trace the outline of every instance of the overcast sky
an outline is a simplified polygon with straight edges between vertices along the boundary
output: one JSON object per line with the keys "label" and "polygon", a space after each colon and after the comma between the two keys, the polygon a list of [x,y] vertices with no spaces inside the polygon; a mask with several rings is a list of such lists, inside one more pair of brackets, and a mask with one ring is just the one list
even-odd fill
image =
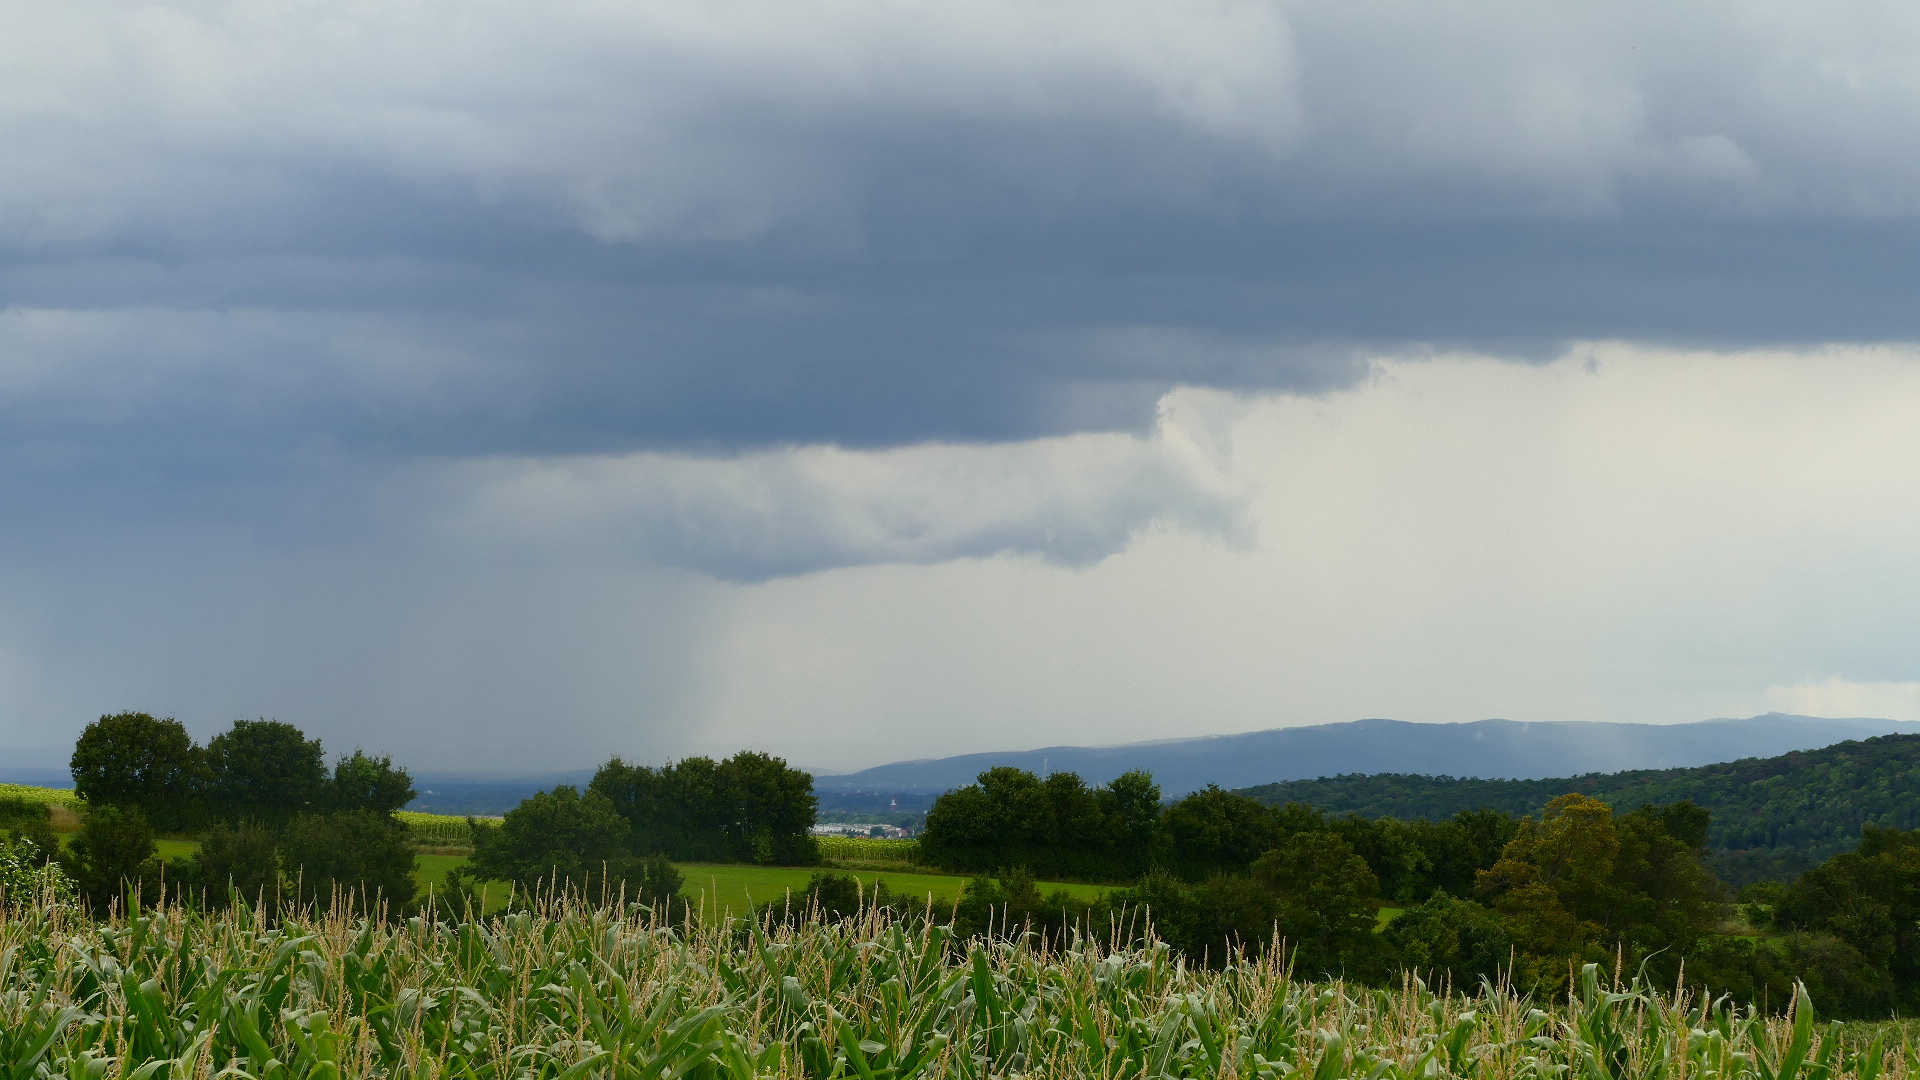
{"label": "overcast sky", "polygon": [[1110,742],[1363,718],[1681,721],[1775,710],[1920,718],[1920,8],[1889,3],[1104,0],[518,0],[14,0],[0,62],[0,748],[59,748],[102,711],[172,713],[201,736],[261,714],[425,768],[520,771],[761,747],[814,767],[1059,742]]}

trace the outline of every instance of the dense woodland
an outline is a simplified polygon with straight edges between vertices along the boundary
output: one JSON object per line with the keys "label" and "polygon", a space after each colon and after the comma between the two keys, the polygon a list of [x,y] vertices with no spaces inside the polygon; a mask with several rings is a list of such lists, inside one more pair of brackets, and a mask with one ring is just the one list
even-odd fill
{"label": "dense woodland", "polygon": [[[241,896],[251,903],[319,903],[343,888],[402,908],[414,899],[413,848],[406,829],[393,815],[415,795],[410,776],[388,758],[355,752],[327,765],[324,747],[292,725],[268,720],[242,720],[200,747],[177,721],[130,712],[100,717],[79,736],[70,762],[77,792],[88,808],[81,830],[64,850],[54,839],[41,807],[0,806],[0,819],[44,859],[58,863],[96,909],[155,899],[162,886],[218,908]],[[189,832],[202,838],[197,854],[161,865],[155,835]]]}
{"label": "dense woodland", "polygon": [[[1279,805],[1213,787],[1164,803],[1146,773],[1130,773],[1104,788],[1090,788],[1072,773],[1041,777],[1004,767],[942,797],[929,812],[920,847],[921,860],[955,871],[982,873],[958,913],[976,927],[1008,914],[1063,932],[1075,923],[1111,923],[1127,910],[1150,909],[1161,936],[1199,961],[1278,933],[1307,970],[1375,980],[1405,968],[1467,984],[1504,978],[1535,992],[1560,992],[1581,963],[1612,961],[1748,1002],[1785,1002],[1801,979],[1826,1009],[1862,1017],[1920,1010],[1920,834],[1854,821],[1854,841],[1792,881],[1750,884],[1740,905],[1709,859],[1713,837],[1743,834],[1716,821],[1713,811],[1685,798],[1614,805],[1586,793],[1564,791],[1536,806],[1455,808],[1430,818],[1338,813],[1296,801]],[[1874,739],[1809,762],[1792,754],[1796,779],[1886,769],[1915,746]],[[1139,875],[1096,905],[1037,893],[1033,878],[1104,880]],[[1375,921],[1382,903],[1405,909],[1378,933]],[[1744,762],[1720,769],[1716,780],[1764,771]],[[1761,786],[1785,804],[1793,787],[1778,779]],[[1363,790],[1357,777],[1321,782],[1322,789]],[[1823,804],[1836,816],[1847,793],[1829,790]],[[1379,790],[1397,792],[1408,778],[1388,777]],[[1567,781],[1528,786],[1530,795]],[[1643,778],[1639,792],[1661,790]],[[1859,802],[1875,806],[1871,787]]]}
{"label": "dense woodland", "polygon": [[497,825],[476,823],[473,861],[448,882],[456,903],[466,901],[480,882],[506,881],[529,893],[562,881],[580,887],[589,894],[620,894],[653,902],[671,899],[682,882],[673,861],[732,862],[806,866],[820,863],[818,846],[807,830],[813,824],[815,803],[810,774],[789,768],[781,758],[744,751],[721,761],[694,756],[660,768],[632,765],[615,758],[600,768],[584,792],[566,784],[526,799]]}
{"label": "dense woodland", "polygon": [[1543,780],[1496,780],[1392,774],[1358,775],[1285,782],[1241,790],[1265,804],[1308,803],[1328,813],[1407,819],[1444,819],[1462,810],[1490,808],[1514,815],[1538,814],[1551,799],[1571,791],[1595,797],[1619,809],[1688,800],[1708,810],[1713,818],[1708,837],[1710,861],[1720,878],[1736,884],[1789,877],[1857,844],[1864,825],[1910,830],[1920,827],[1920,735],[1891,735],[1774,757],[1679,769],[1647,770]]}

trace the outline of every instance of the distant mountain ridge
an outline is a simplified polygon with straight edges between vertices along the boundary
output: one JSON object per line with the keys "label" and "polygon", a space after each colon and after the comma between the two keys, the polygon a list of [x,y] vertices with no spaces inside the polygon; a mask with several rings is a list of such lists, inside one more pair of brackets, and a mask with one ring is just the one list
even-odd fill
{"label": "distant mountain ridge", "polygon": [[893,763],[846,774],[816,776],[815,787],[823,795],[852,791],[936,793],[971,783],[980,772],[1002,764],[1035,771],[1072,771],[1091,783],[1104,783],[1131,769],[1149,769],[1171,797],[1214,784],[1227,788],[1246,788],[1278,782],[1367,773],[1390,773],[1509,779],[1530,779],[1706,765],[1748,758],[1763,758],[1886,734],[1920,731],[1920,724],[1873,718],[1821,718],[1772,713],[1760,716],[1669,725],[1573,721],[1523,722],[1495,719],[1463,723],[1432,724],[1380,719],[1104,747],[1060,746]]}

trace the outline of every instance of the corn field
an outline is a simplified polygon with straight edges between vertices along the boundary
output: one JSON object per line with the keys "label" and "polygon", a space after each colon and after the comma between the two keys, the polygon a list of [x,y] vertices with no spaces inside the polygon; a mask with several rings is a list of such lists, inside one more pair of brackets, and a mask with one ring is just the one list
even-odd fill
{"label": "corn field", "polygon": [[399,811],[394,816],[408,828],[411,839],[416,846],[429,848],[470,849],[473,843],[473,833],[468,819],[461,817],[405,811]]}
{"label": "corn field", "polygon": [[1436,994],[1411,978],[1397,991],[1291,981],[1273,951],[1215,972],[1189,967],[1163,947],[1112,948],[1087,938],[1060,950],[1033,938],[955,942],[941,927],[874,914],[845,923],[764,928],[719,920],[667,927],[641,909],[559,902],[483,920],[370,920],[345,906],[269,925],[245,910],[213,915],[167,906],[92,923],[62,904],[17,904],[0,915],[0,1068],[9,1077],[371,1077],[736,1078],[1218,1077],[1270,1080],[1576,1078],[1580,1080],[1876,1080],[1920,1075],[1913,1047],[1845,1044],[1838,1028],[1819,1028],[1803,995],[1791,1018],[1757,1016],[1725,1005],[1665,995],[1588,967],[1569,1001],[1537,1002],[1490,987],[1474,995]]}
{"label": "corn field", "polygon": [[864,861],[912,863],[917,853],[918,840],[908,839],[833,837],[817,837],[816,842],[823,859],[841,861]]}

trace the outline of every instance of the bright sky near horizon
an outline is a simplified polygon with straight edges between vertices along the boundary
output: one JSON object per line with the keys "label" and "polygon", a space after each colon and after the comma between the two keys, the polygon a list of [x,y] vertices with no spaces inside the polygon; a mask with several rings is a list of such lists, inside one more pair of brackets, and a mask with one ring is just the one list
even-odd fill
{"label": "bright sky near horizon", "polygon": [[0,49],[0,748],[57,748],[104,710],[173,713],[200,736],[262,714],[429,769],[542,770],[755,746],[824,768],[1046,743],[1105,743],[1362,718],[1683,721],[1770,711],[1920,717],[1920,10],[1880,3],[1529,4],[1328,0],[786,1],[225,0],[19,0]]}

